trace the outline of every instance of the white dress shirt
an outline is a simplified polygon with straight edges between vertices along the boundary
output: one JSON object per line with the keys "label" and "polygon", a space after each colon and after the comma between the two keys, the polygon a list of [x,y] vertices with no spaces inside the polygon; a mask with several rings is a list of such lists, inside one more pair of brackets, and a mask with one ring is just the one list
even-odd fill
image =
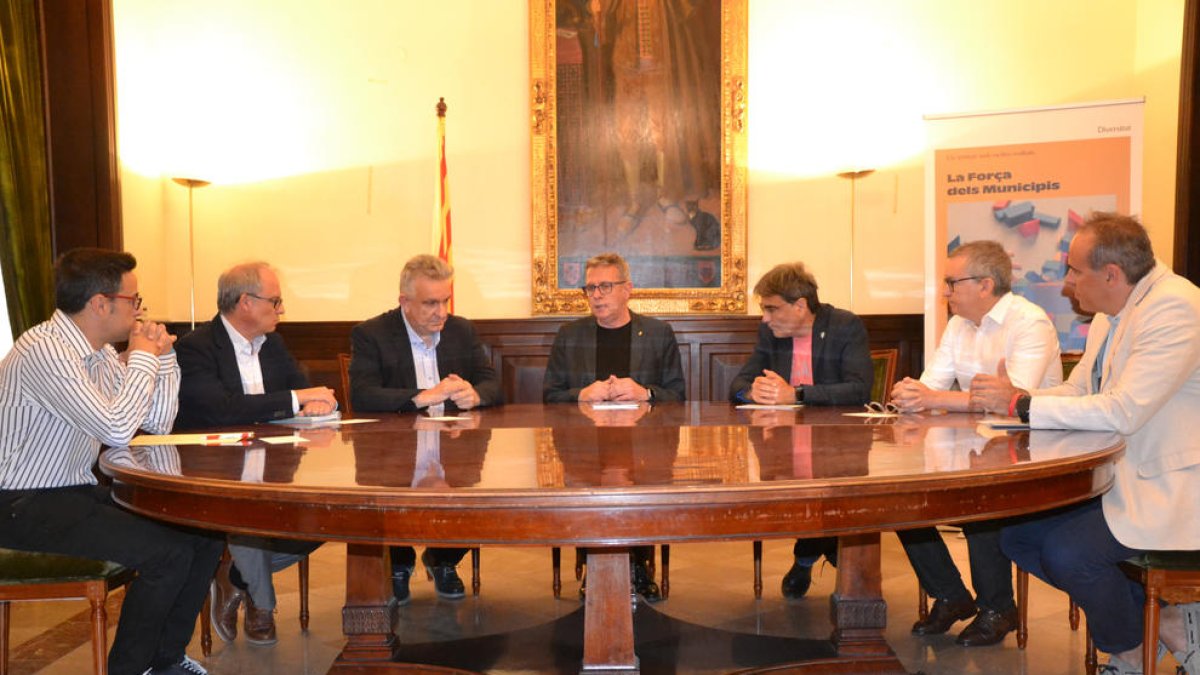
{"label": "white dress shirt", "polygon": [[1025,299],[1010,292],[1002,296],[977,325],[961,316],[955,316],[950,319],[933,358],[920,378],[921,382],[936,390],[949,390],[956,382],[960,390],[967,391],[974,376],[981,373],[995,374],[1000,359],[1005,359],[1007,373],[1014,386],[1028,390],[1056,385],[1062,382],[1062,369],[1057,332],[1044,309]]}
{"label": "white dress shirt", "polygon": [[[407,320],[402,311],[401,315],[408,334],[413,361],[417,389],[422,390],[430,389],[438,384],[441,380],[437,362],[437,348],[440,343],[440,331],[432,335],[431,345],[427,345],[422,337],[415,332]],[[441,415],[444,411],[444,402],[428,407],[431,415]]]}

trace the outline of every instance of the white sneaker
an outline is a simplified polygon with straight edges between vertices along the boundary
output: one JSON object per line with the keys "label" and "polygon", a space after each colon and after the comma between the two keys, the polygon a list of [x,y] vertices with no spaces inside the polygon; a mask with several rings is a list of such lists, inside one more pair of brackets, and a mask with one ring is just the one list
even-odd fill
{"label": "white sneaker", "polygon": [[181,672],[190,675],[208,675],[208,671],[192,658],[185,654],[180,662],[174,667]]}

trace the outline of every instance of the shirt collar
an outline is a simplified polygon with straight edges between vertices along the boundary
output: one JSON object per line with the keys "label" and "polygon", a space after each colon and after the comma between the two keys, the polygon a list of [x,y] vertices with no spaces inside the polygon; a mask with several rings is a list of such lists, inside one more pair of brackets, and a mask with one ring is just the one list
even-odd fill
{"label": "shirt collar", "polygon": [[1011,305],[1013,301],[1013,295],[1011,291],[1003,295],[984,316],[980,323],[981,328],[985,322],[998,325],[1002,325]]}
{"label": "shirt collar", "polygon": [[60,309],[56,309],[50,320],[57,330],[80,359],[86,359],[92,356],[103,352],[105,347],[112,348],[107,344],[99,350],[93,349],[90,342],[77,324],[64,312]]}
{"label": "shirt collar", "polygon": [[432,337],[432,346],[426,348],[426,343],[422,337],[416,333],[409,323],[402,309],[400,313],[409,338],[410,344],[425,349],[436,349],[440,342],[440,331],[434,333]]}
{"label": "shirt collar", "polygon": [[251,356],[258,354],[266,340],[266,335],[259,335],[252,340],[248,340],[228,321],[224,315],[219,316],[226,329],[235,350],[241,354]]}

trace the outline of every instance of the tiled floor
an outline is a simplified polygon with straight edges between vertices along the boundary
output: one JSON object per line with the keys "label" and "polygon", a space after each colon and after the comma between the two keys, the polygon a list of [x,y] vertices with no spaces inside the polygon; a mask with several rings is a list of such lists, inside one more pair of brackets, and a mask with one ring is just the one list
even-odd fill
{"label": "tiled floor", "polygon": [[[754,600],[750,543],[692,544],[672,546],[670,599],[656,609],[678,619],[738,632],[821,638],[829,634],[828,603],[835,571],[827,565],[820,569],[808,598],[798,602],[785,602],[778,593],[778,581],[790,563],[790,541],[765,543],[763,600]],[[888,640],[908,670],[930,674],[1015,673],[1050,675],[1083,673],[1083,631],[1069,630],[1066,596],[1031,579],[1029,649],[1019,651],[1011,634],[1002,646],[968,649],[955,646],[953,633],[923,640],[908,634],[916,615],[917,588],[913,574],[894,535],[884,534],[884,591],[888,604]],[[536,625],[577,610],[579,605],[570,549],[564,551],[564,596],[556,601],[551,592],[550,551],[544,548],[487,548],[482,551],[482,595],[457,602],[439,601],[421,574],[414,575],[413,602],[400,610],[399,637],[405,644],[495,633]],[[324,673],[342,646],[341,619],[345,546],[329,543],[313,554],[310,587],[312,617],[308,634],[299,632],[297,576],[291,569],[277,575],[279,643],[272,647],[254,647],[240,639],[229,645],[216,640],[211,657],[201,660],[213,675],[242,674],[246,675]],[[85,602],[16,603],[12,608],[11,655],[12,673],[89,673],[91,668]],[[965,542],[951,533],[945,536],[965,575]],[[201,659],[198,634],[189,651],[196,658]],[[469,584],[469,570],[463,565],[464,580]]]}

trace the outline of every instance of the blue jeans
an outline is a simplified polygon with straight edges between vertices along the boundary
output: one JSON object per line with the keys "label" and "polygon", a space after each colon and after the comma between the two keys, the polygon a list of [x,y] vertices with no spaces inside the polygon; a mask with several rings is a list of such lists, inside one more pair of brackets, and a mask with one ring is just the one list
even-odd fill
{"label": "blue jeans", "polygon": [[1023,569],[1068,594],[1084,611],[1097,649],[1112,654],[1129,651],[1143,642],[1143,612],[1145,597],[1143,586],[1129,579],[1119,568],[1117,563],[1142,552],[1123,545],[1115,539],[1103,515],[1100,497],[1081,504],[1034,516],[1002,530],[1001,543],[1003,552]]}

